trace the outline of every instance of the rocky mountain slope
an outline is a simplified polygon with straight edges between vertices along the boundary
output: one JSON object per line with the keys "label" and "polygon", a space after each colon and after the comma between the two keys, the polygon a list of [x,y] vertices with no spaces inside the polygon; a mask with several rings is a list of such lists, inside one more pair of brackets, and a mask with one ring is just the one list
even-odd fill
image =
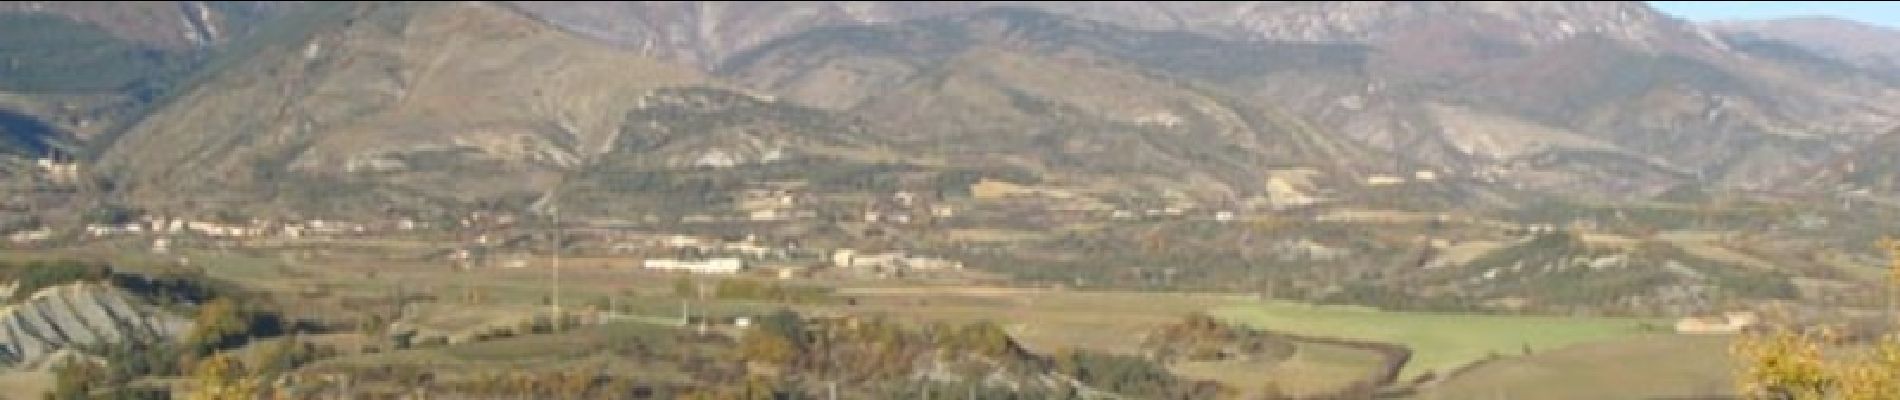
{"label": "rocky mountain slope", "polygon": [[161,49],[180,49],[221,45],[252,29],[264,17],[294,6],[296,2],[222,1],[72,2],[47,1],[0,1],[0,13],[13,14],[40,14],[58,16],[74,21],[100,27],[115,37]]}
{"label": "rocky mountain slope", "polygon": [[[281,17],[301,7],[296,2],[213,2],[191,1],[136,2],[76,2],[0,1],[0,112],[4,112],[9,135],[18,136],[29,127],[45,128],[48,138],[68,152],[80,152],[92,142],[103,142],[135,122],[180,87],[192,85],[194,75],[216,68],[231,46],[240,46]],[[18,140],[0,144],[0,149],[44,157],[45,149],[32,146],[20,147]]]}
{"label": "rocky mountain slope", "polygon": [[[629,2],[517,2],[513,4],[526,12],[579,33],[633,48],[646,54],[701,65],[715,65],[748,48],[785,36],[818,27],[877,24],[932,17],[962,15],[992,7],[1020,7],[1145,30],[1190,32],[1228,39],[1338,42],[1386,41],[1405,37],[1425,25],[1479,27],[1499,34],[1492,40],[1527,45],[1546,43],[1585,33],[1600,33],[1643,46],[1664,46],[1684,41],[1652,25],[1667,18],[1639,4],[1624,2],[1563,2],[1524,4],[1480,2],[1121,2],[1093,4],[1037,1],[968,1],[964,2],[813,2],[785,3]],[[1456,18],[1434,23],[1423,17],[1448,14]]]}
{"label": "rocky mountain slope", "polygon": [[[876,159],[905,160],[883,174],[976,165],[1011,169],[1057,183],[1112,193],[1184,192],[1217,203],[1265,195],[1269,172],[1312,168],[1347,199],[1372,175],[1442,174],[1463,192],[1518,190],[1617,200],[1647,199],[1684,185],[1724,189],[1773,188],[1900,123],[1900,87],[1879,74],[1808,59],[1775,56],[1634,3],[1353,2],[1349,3],[1214,2],[1081,4],[1051,2],[526,3],[334,4],[296,19],[300,28],[268,40],[174,99],[106,149],[98,162],[129,201],[156,208],[195,208],[213,204],[340,213],[376,204],[418,208],[540,196],[569,176],[591,188],[621,186],[581,175],[678,174],[707,159],[727,178],[759,174],[790,151],[833,165],[872,165]],[[717,105],[654,112],[659,88],[693,87]]]}
{"label": "rocky mountain slope", "polygon": [[1844,19],[1821,17],[1803,17],[1756,21],[1733,21],[1708,24],[1710,29],[1724,34],[1747,39],[1781,41],[1820,55],[1835,58],[1860,67],[1896,74],[1900,77],[1900,30],[1870,25]]}
{"label": "rocky mountain slope", "polygon": [[[1779,182],[1777,172],[1827,159],[1842,141],[1860,140],[1897,123],[1893,85],[1865,74],[1842,74],[1793,61],[1740,52],[1719,34],[1663,15],[1636,2],[1582,2],[1519,4],[1472,2],[1339,2],[1289,3],[1133,2],[1099,5],[1044,2],[871,3],[770,4],[769,9],[693,3],[516,4],[519,8],[560,26],[662,58],[697,65],[755,64],[760,49],[838,27],[932,18],[954,18],[997,6],[1019,7],[1131,29],[1188,32],[1231,42],[1172,43],[1168,49],[1142,48],[1132,56],[1160,54],[1178,64],[1191,60],[1209,65],[1244,66],[1263,59],[1242,59],[1277,40],[1366,46],[1366,57],[1333,59],[1328,67],[1278,74],[1260,70],[1191,76],[1260,102],[1290,108],[1324,128],[1380,149],[1399,150],[1442,169],[1534,188],[1589,187],[1607,195],[1648,196],[1681,184],[1763,187]],[[825,66],[813,77],[792,77],[802,66],[777,64],[750,68],[740,80],[783,92],[809,104],[831,107],[865,100],[836,94],[889,84],[904,66],[857,66],[857,81],[846,82],[840,66]],[[903,43],[905,36],[864,32],[859,36]],[[911,58],[912,65],[945,62],[950,58]],[[805,58],[840,63],[848,61],[811,54]],[[1110,63],[1141,62],[1122,57]]]}
{"label": "rocky mountain slope", "polygon": [[19,303],[0,307],[0,365],[34,364],[43,357],[56,354],[59,350],[78,346],[134,339],[170,338],[183,333],[190,324],[188,319],[163,312],[143,305],[113,287],[104,284],[78,283],[42,289]]}
{"label": "rocky mountain slope", "polygon": [[[574,37],[498,7],[476,4],[337,4],[303,36],[271,45],[189,92],[128,133],[99,159],[100,168],[118,175],[133,197],[171,206],[182,200],[252,204],[264,207],[310,205],[311,194],[365,180],[379,185],[356,195],[386,203],[486,198],[539,190],[554,174],[604,150],[627,108],[650,88],[704,80],[693,70],[662,64]],[[319,204],[351,204],[350,200],[325,196]],[[228,198],[209,198],[206,193],[236,194]]]}
{"label": "rocky mountain slope", "polygon": [[[720,69],[724,75],[796,102],[859,114],[913,152],[945,157],[978,154],[1005,159],[1046,177],[1138,190],[1146,179],[1161,179],[1217,191],[1206,198],[1231,199],[1261,192],[1267,169],[1317,166],[1341,177],[1362,175],[1364,162],[1387,158],[1329,134],[1274,106],[1242,101],[1229,93],[1206,87],[1177,71],[1198,67],[1175,62],[1166,45],[1240,49],[1218,39],[1149,33],[1024,9],[997,8],[962,17],[932,19],[888,26],[820,29],[774,42],[734,58]],[[1259,49],[1252,68],[1259,72],[1325,68],[1330,57],[1353,58],[1355,48],[1288,44]],[[1124,184],[1089,181],[1109,177]]]}

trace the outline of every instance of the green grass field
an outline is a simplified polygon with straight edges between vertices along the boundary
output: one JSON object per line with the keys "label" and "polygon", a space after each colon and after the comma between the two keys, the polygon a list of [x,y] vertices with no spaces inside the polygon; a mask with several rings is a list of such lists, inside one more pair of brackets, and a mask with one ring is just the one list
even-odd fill
{"label": "green grass field", "polygon": [[1259,328],[1299,334],[1379,341],[1404,345],[1414,350],[1413,357],[1404,370],[1402,379],[1416,376],[1427,371],[1443,373],[1495,353],[1502,355],[1520,354],[1527,345],[1534,351],[1551,349],[1579,343],[1609,340],[1642,333],[1641,324],[1665,322],[1656,319],[1523,316],[1435,313],[1389,312],[1360,307],[1322,306],[1283,302],[1271,302],[1220,307],[1210,310],[1211,314]]}

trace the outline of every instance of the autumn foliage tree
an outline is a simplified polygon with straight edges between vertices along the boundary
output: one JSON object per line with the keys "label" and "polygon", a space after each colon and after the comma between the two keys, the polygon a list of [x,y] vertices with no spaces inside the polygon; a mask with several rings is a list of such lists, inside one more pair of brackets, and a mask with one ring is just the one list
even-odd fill
{"label": "autumn foliage tree", "polygon": [[[1877,339],[1870,350],[1849,356],[1830,359],[1825,351],[1828,347],[1843,344],[1836,333],[1830,329],[1796,332],[1783,328],[1767,334],[1745,336],[1735,343],[1732,353],[1744,362],[1738,375],[1739,389],[1744,396],[1763,399],[1834,399],[1851,400],[1900,399],[1900,337],[1890,333]],[[1889,289],[1900,289],[1900,241],[1882,239],[1881,245],[1890,257]]]}
{"label": "autumn foliage tree", "polygon": [[258,398],[262,385],[261,379],[251,376],[245,367],[237,358],[225,353],[217,353],[198,363],[194,370],[191,382],[193,387],[184,398],[195,400],[249,400]]}

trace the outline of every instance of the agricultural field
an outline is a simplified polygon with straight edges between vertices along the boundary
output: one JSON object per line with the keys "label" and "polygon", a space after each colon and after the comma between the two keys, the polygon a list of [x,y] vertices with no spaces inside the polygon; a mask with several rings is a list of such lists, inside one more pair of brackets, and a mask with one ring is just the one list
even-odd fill
{"label": "agricultural field", "polygon": [[1630,337],[1612,341],[1581,344],[1484,363],[1421,391],[1419,399],[1500,399],[1521,398],[1531,395],[1545,399],[1670,398],[1733,395],[1734,386],[1732,374],[1736,364],[1726,351],[1734,338],[1727,336],[1702,336],[1655,334]]}
{"label": "agricultural field", "polygon": [[1239,398],[1257,398],[1271,390],[1287,395],[1297,396],[1334,393],[1375,373],[1385,360],[1379,353],[1343,345],[1302,341],[1297,343],[1294,352],[1289,358],[1275,362],[1220,361],[1216,362],[1182,362],[1172,366],[1172,371],[1190,378],[1211,380],[1222,383],[1237,390]]}
{"label": "agricultural field", "polygon": [[[1626,318],[1583,318],[1378,311],[1370,308],[1259,301],[1251,296],[1203,293],[1070,290],[987,286],[933,286],[885,281],[824,281],[753,279],[787,285],[805,285],[829,291],[821,301],[786,303],[760,299],[682,298],[676,293],[683,282],[705,287],[724,278],[656,274],[627,267],[628,259],[599,258],[565,261],[562,303],[572,309],[601,308],[609,298],[619,321],[600,329],[637,325],[659,327],[688,307],[695,315],[748,315],[787,306],[806,314],[879,316],[910,324],[995,321],[1032,352],[1050,354],[1069,348],[1133,355],[1140,354],[1146,334],[1198,311],[1257,328],[1317,338],[1336,338],[1403,345],[1414,353],[1399,378],[1405,382],[1429,372],[1443,379],[1420,393],[1431,398],[1467,398],[1486,395],[1473,390],[1506,390],[1553,378],[1541,374],[1564,376],[1612,367],[1562,358],[1565,353],[1630,351],[1671,336],[1644,333],[1644,325],[1659,326],[1668,321]],[[544,260],[530,257],[526,268],[486,268],[467,272],[418,257],[426,250],[403,246],[377,247],[365,242],[357,251],[286,249],[181,250],[162,258],[126,261],[136,263],[184,261],[214,277],[278,295],[299,305],[299,315],[358,319],[363,312],[389,309],[388,297],[397,292],[431,298],[408,304],[403,321],[430,337],[489,326],[514,324],[545,308],[549,273]],[[1217,381],[1246,397],[1274,391],[1297,396],[1327,395],[1381,375],[1389,361],[1384,353],[1364,348],[1301,339],[1291,356],[1283,360],[1181,361],[1167,368],[1187,378]],[[344,356],[317,366],[344,369],[402,361],[430,365],[482,365],[458,373],[477,374],[492,368],[557,369],[608,361],[589,356],[607,333],[593,329],[550,336],[538,335],[420,349]],[[1443,375],[1494,354],[1507,356],[1450,377]],[[1727,376],[1718,375],[1678,375],[1679,379],[1708,380]],[[1701,371],[1697,365],[1684,365],[1684,371]],[[1521,370],[1499,366],[1531,364]],[[1520,358],[1527,347],[1534,354]]]}
{"label": "agricultural field", "polygon": [[[1056,291],[1052,290],[970,287],[840,287],[834,295],[851,299],[856,305],[825,307],[825,311],[884,316],[915,323],[940,322],[957,323],[988,319],[1003,324],[1013,337],[1035,352],[1048,353],[1067,347],[1135,355],[1145,334],[1161,326],[1176,322],[1191,312],[1247,304],[1245,296],[1180,293]],[[1170,366],[1170,370],[1191,378],[1216,381],[1240,391],[1242,398],[1271,386],[1282,393],[1293,395],[1318,395],[1335,392],[1352,383],[1374,377],[1386,360],[1374,351],[1335,344],[1300,341],[1291,357],[1277,362],[1259,361],[1181,362]]]}
{"label": "agricultural field", "polygon": [[1441,374],[1493,354],[1503,355],[1520,354],[1527,348],[1534,352],[1587,342],[1608,341],[1645,333],[1645,325],[1660,326],[1668,321],[1658,319],[1525,316],[1409,312],[1388,312],[1362,307],[1340,306],[1322,306],[1285,302],[1265,302],[1255,304],[1223,306],[1209,311],[1213,315],[1262,329],[1298,334],[1384,342],[1402,345],[1412,349],[1414,355],[1403,370],[1401,379],[1409,379],[1428,372]]}

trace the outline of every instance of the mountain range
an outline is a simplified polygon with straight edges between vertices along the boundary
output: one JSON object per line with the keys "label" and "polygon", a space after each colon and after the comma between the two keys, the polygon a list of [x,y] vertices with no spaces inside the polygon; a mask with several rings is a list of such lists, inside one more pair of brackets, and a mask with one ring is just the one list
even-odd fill
{"label": "mountain range", "polygon": [[1290,195],[1269,188],[1270,178],[1295,170],[1317,171],[1299,196],[1326,193],[1347,202],[1392,200],[1365,187],[1374,176],[1443,177],[1402,207],[1505,207],[1547,195],[1606,201],[1645,201],[1682,189],[1827,197],[1848,192],[1891,201],[1896,194],[1885,147],[1900,121],[1900,79],[1891,48],[1831,46],[1827,43],[1892,43],[1893,31],[1828,20],[1693,25],[1634,2],[798,2],[794,3],[620,2],[309,3],[167,2],[104,4],[8,2],[0,16],[65,34],[1,36],[0,93],[7,147],[23,158],[58,147],[85,159],[117,202],[153,209],[241,208],[258,213],[353,213],[375,208],[438,209],[481,203],[529,203],[554,191],[623,202],[588,202],[604,215],[680,201],[684,186],[711,193],[762,180],[824,180],[799,171],[827,171],[905,184],[973,175],[1060,187],[1100,198],[1186,197],[1205,203],[1238,204]]}

